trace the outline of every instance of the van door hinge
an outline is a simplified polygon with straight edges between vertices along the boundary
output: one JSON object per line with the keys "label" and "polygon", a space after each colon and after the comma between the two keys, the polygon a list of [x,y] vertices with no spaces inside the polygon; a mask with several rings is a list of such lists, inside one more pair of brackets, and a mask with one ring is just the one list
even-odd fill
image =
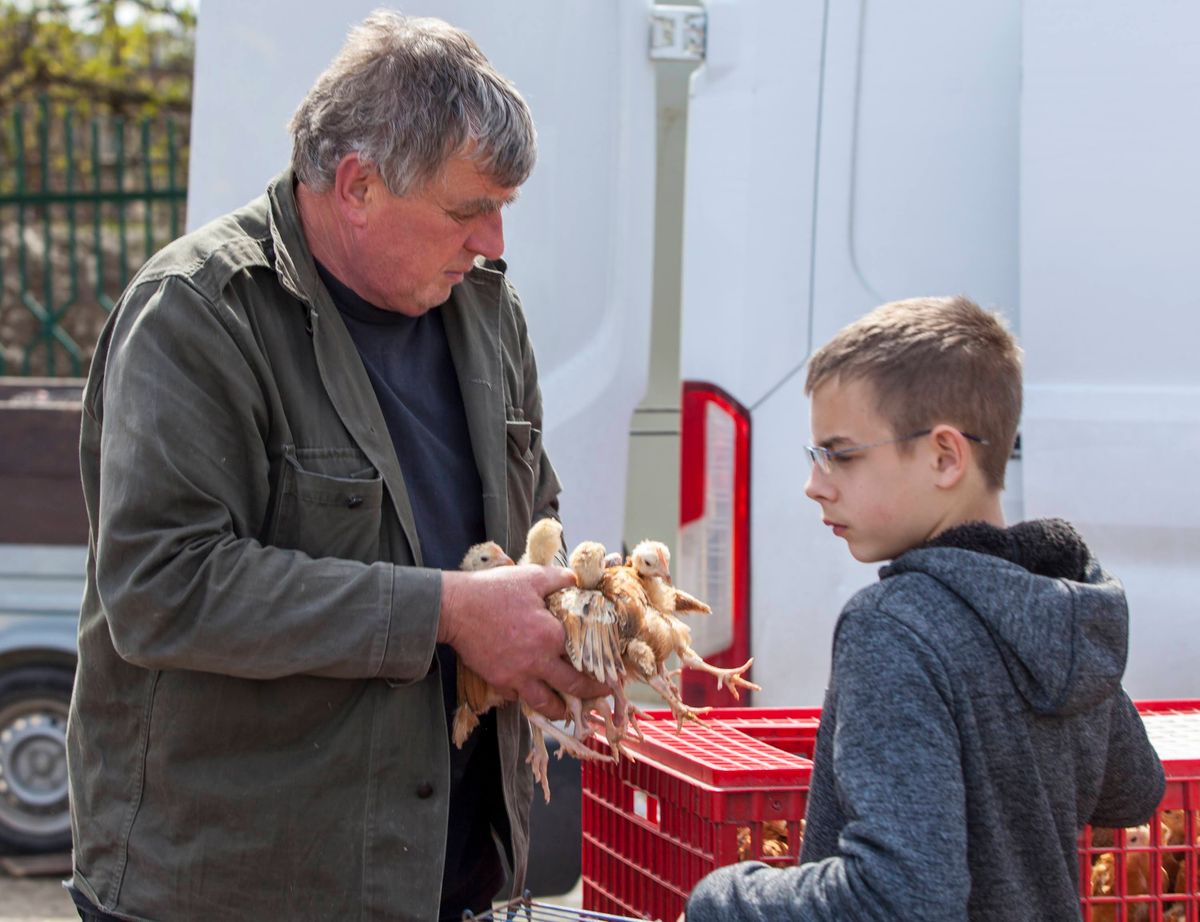
{"label": "van door hinge", "polygon": [[707,27],[707,15],[702,7],[666,4],[656,4],[652,6],[649,55],[652,60],[700,61],[704,59]]}

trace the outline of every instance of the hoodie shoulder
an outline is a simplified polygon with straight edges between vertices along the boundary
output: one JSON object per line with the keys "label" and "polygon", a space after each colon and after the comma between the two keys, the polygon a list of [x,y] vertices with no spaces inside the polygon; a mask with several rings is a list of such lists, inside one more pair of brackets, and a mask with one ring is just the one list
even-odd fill
{"label": "hoodie shoulder", "polygon": [[879,581],[856,592],[844,606],[835,629],[835,638],[846,619],[854,618],[869,624],[874,619],[884,619],[900,626],[946,664],[948,671],[955,671],[967,648],[977,645],[986,638],[962,601],[944,585],[926,574],[912,572]]}
{"label": "hoodie shoulder", "polygon": [[1014,562],[984,553],[952,547],[930,547],[908,552],[882,571],[882,584],[911,585],[915,577],[925,586],[930,580],[939,585],[949,599],[958,599],[963,617],[982,627],[991,648],[1003,659],[1014,686],[1037,713],[1070,714],[1093,706],[1119,688],[1126,660],[1128,613],[1121,584],[1092,561],[1081,580],[1035,574]]}

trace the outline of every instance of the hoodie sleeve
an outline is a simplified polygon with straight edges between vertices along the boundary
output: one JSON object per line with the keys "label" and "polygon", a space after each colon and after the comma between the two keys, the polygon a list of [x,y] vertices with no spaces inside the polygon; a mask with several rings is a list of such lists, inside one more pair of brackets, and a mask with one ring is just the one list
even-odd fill
{"label": "hoodie sleeve", "polygon": [[[831,811],[844,810],[846,821],[830,858],[779,871],[753,862],[716,870],[698,884],[688,903],[687,922],[794,920],[808,922],[882,922],[908,918],[937,922],[966,919],[969,890],[964,792],[956,727],[947,703],[949,692],[945,669],[926,644],[908,628],[879,611],[857,610],[843,615],[835,638],[831,693],[825,705],[833,709],[835,731],[830,745],[819,751],[816,771],[827,775],[821,785],[815,776],[808,810],[809,834]],[[818,796],[839,801],[838,806],[818,802]]]}
{"label": "hoodie sleeve", "polygon": [[1162,764],[1147,736],[1144,723],[1132,702],[1123,691],[1118,693],[1110,723],[1108,755],[1100,796],[1089,820],[1090,824],[1103,827],[1126,827],[1138,825],[1153,815],[1165,792],[1165,776]]}

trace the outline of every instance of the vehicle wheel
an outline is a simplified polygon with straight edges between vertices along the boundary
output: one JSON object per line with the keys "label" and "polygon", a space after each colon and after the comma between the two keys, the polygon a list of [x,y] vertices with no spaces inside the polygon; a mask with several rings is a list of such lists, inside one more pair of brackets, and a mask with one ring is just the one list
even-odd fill
{"label": "vehicle wheel", "polygon": [[66,754],[66,726],[73,681],[72,671],[67,668],[40,665],[19,667],[0,674],[0,844],[26,853],[70,850],[71,840]]}

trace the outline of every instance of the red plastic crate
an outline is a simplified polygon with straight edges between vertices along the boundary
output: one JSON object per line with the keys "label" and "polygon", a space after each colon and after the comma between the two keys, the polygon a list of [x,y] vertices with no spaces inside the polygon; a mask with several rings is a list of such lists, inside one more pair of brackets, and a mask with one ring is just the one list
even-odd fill
{"label": "red plastic crate", "polygon": [[1165,767],[1168,787],[1154,818],[1145,826],[1115,830],[1086,828],[1079,839],[1079,860],[1084,922],[1200,922],[1200,886],[1197,882],[1197,867],[1200,854],[1200,701],[1155,701],[1138,703],[1149,735]]}
{"label": "red plastic crate", "polygon": [[786,865],[797,862],[812,765],[810,760],[820,709],[730,708],[711,711],[700,725],[688,723],[679,734],[669,711],[649,711],[651,719],[640,722],[646,741],[628,740],[637,761],[583,763],[582,850],[583,907],[589,910],[675,922],[692,887],[708,872],[748,857]]}
{"label": "red plastic crate", "polygon": [[[689,891],[710,870],[750,858],[787,866],[798,860],[819,708],[726,708],[709,712],[702,727],[689,723],[679,735],[668,711],[650,711],[651,720],[641,722],[646,742],[629,741],[637,761],[588,762],[583,765],[582,868],[584,909],[673,922],[682,910]],[[1166,766],[1167,792],[1150,826],[1132,830],[1085,829],[1079,840],[1081,903],[1084,922],[1200,922],[1200,885],[1196,882],[1200,855],[1200,701],[1139,702],[1149,734]]]}

